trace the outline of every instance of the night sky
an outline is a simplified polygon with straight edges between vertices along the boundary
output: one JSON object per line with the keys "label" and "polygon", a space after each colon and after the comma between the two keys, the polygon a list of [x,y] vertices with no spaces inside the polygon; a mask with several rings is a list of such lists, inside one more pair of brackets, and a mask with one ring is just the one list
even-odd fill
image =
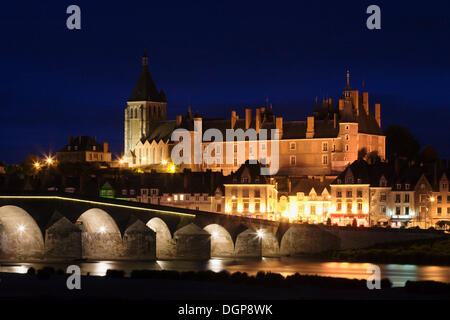
{"label": "night sky", "polygon": [[[274,112],[288,120],[303,120],[311,114],[315,97],[331,96],[336,102],[345,86],[346,69],[350,69],[352,89],[361,89],[362,81],[370,94],[370,104],[381,102],[382,127],[393,123],[408,126],[422,145],[433,144],[441,157],[450,158],[448,143],[450,135],[450,1],[269,1],[111,1],[4,1],[0,3],[1,66],[0,107],[0,160],[9,163],[21,162],[31,152],[39,155],[57,151],[66,144],[69,135],[91,135],[102,141],[108,141],[114,153],[119,154],[123,147],[123,116],[125,107],[141,69],[141,55],[148,50],[150,70],[158,88],[164,90],[168,98],[168,119],[174,119],[176,114],[185,113],[188,105],[206,117],[229,117],[234,106],[242,118],[244,108],[264,105],[266,96],[273,105]],[[66,29],[66,8],[72,4],[80,5],[82,13],[82,30],[74,31]],[[366,7],[374,3],[381,7],[382,29],[374,31],[366,29]]]}

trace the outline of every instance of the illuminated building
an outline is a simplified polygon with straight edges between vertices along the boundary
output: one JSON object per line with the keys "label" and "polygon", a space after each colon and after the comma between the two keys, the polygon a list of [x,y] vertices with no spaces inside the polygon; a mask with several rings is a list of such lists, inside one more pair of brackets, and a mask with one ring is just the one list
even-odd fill
{"label": "illuminated building", "polygon": [[[245,109],[245,116],[241,117],[233,109],[230,119],[212,119],[191,113],[190,107],[185,116],[177,115],[175,120],[167,120],[167,100],[163,91],[158,91],[148,69],[148,58],[145,54],[142,61],[142,71],[125,110],[125,158],[129,166],[142,166],[157,167],[170,159],[171,152],[174,146],[171,136],[175,129],[186,129],[193,138],[194,134],[194,121],[200,124],[198,133],[202,136],[207,129],[216,129],[220,131],[224,140],[214,157],[221,160],[216,161],[185,164],[180,169],[188,168],[194,171],[204,171],[209,170],[222,172],[226,175],[236,171],[246,160],[253,159],[262,162],[263,154],[272,155],[270,138],[260,136],[261,129],[273,130],[278,129],[280,133],[279,148],[279,174],[296,176],[313,175],[334,175],[344,170],[346,166],[357,159],[359,150],[364,148],[370,153],[376,153],[381,159],[385,159],[385,137],[381,129],[381,117],[380,104],[375,104],[374,113],[369,110],[369,93],[350,89],[350,74],[347,72],[347,83],[342,95],[335,104],[331,98],[324,99],[320,106],[316,99],[312,116],[307,117],[306,121],[290,121],[276,114],[268,100],[263,108]],[[227,129],[255,130],[259,143],[225,141]],[[226,163],[227,156],[226,143],[233,143],[233,155],[228,156],[232,163]],[[191,160],[193,156],[195,142],[191,138]],[[201,141],[203,152],[210,142]],[[242,144],[243,152],[239,151]],[[238,157],[238,152],[242,157]]]}
{"label": "illuminated building", "polygon": [[68,142],[66,146],[56,153],[56,158],[58,162],[111,162],[111,154],[108,149],[108,144],[109,143],[105,142],[101,144],[97,142],[96,137],[92,138],[88,136],[79,136],[74,139],[71,135]]}

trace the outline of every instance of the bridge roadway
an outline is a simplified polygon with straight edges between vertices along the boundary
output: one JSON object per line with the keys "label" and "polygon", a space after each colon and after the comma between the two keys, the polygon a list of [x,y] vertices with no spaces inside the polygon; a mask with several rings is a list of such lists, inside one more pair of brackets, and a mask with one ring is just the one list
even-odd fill
{"label": "bridge roadway", "polygon": [[320,225],[293,224],[222,214],[103,198],[91,198],[65,194],[0,194],[0,260],[5,261],[36,260],[71,260],[76,259],[109,260],[199,259],[208,259],[212,257],[253,257],[289,255],[295,255],[333,250],[367,247],[379,243],[394,242],[447,236],[441,232],[424,230],[392,230],[380,228],[363,228],[335,227]]}

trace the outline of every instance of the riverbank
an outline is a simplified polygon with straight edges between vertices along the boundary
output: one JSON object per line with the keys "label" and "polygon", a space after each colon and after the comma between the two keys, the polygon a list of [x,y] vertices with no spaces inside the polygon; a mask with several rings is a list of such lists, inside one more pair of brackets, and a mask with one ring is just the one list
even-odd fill
{"label": "riverbank", "polygon": [[391,288],[388,280],[383,280],[383,288],[379,290],[369,290],[366,285],[366,281],[337,278],[295,275],[288,277],[270,273],[260,273],[255,276],[249,276],[244,273],[234,273],[192,272],[182,273],[171,271],[134,271],[130,278],[123,277],[123,271],[109,271],[106,277],[81,276],[81,290],[67,290],[66,283],[68,275],[55,273],[48,269],[35,274],[22,274],[0,273],[0,300],[7,300],[90,300],[94,299],[109,300],[238,300],[283,300],[302,299],[335,300],[351,299],[366,300],[403,300],[418,299],[422,300],[445,299],[450,300],[450,285],[433,282],[412,282],[401,288]]}
{"label": "riverbank", "polygon": [[434,265],[450,266],[450,239],[447,238],[443,239],[436,239],[418,240],[406,242],[377,245],[369,248],[361,249],[353,249],[336,251],[332,251],[310,255],[310,257],[331,261],[354,262],[360,262],[381,263],[386,264],[390,263],[395,264]]}

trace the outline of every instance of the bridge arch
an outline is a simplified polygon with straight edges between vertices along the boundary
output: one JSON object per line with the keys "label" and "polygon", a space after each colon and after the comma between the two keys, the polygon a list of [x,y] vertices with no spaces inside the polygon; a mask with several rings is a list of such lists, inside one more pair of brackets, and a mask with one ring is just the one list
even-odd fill
{"label": "bridge arch", "polygon": [[261,246],[262,256],[265,257],[270,257],[279,256],[280,252],[280,248],[279,243],[276,236],[269,230],[265,229],[260,229],[256,232],[261,235],[262,241]]}
{"label": "bridge arch", "polygon": [[158,259],[165,258],[173,258],[175,254],[175,247],[173,242],[171,233],[166,223],[162,219],[158,217],[154,217],[148,221],[146,225],[156,233],[156,255]]}
{"label": "bridge arch", "polygon": [[222,257],[233,256],[234,252],[234,244],[231,236],[229,232],[223,227],[217,224],[211,224],[203,228],[204,230],[211,234],[211,257]]}
{"label": "bridge arch", "polygon": [[0,208],[0,259],[9,259],[7,260],[34,258],[41,258],[44,250],[44,244],[42,232],[34,219],[26,211],[19,207],[10,205],[7,205]]}
{"label": "bridge arch", "polygon": [[79,225],[82,231],[82,254],[84,258],[93,259],[112,259],[120,257],[122,249],[122,239],[120,231],[115,221],[108,213],[101,209],[95,208],[86,211],[78,218],[76,223]]}

